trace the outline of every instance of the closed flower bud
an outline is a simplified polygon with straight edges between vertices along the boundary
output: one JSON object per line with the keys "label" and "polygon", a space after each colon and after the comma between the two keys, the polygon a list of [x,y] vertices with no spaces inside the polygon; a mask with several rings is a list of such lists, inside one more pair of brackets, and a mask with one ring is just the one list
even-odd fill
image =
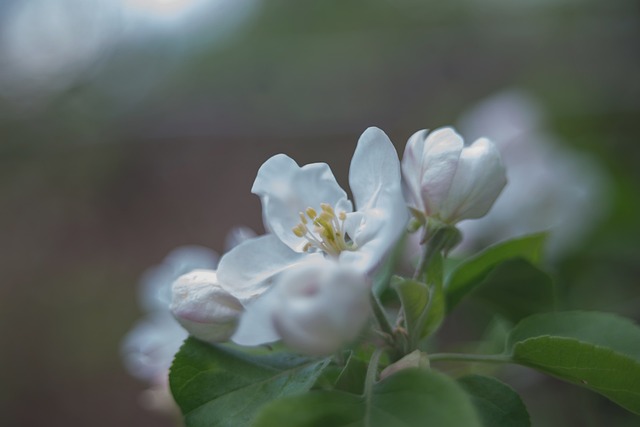
{"label": "closed flower bud", "polygon": [[[280,295],[281,303],[280,309],[275,311],[273,319],[275,328],[288,346],[304,354],[321,355],[333,353],[343,345],[356,338],[370,314],[369,301],[369,285],[364,276],[346,268],[327,266],[316,269],[302,269],[289,273],[275,290]],[[319,271],[324,267],[329,271]]]}
{"label": "closed flower bud", "polygon": [[294,351],[310,355],[326,355],[337,351],[340,347],[356,338],[366,323],[370,315],[369,297],[370,287],[369,280],[360,272],[329,260],[307,261],[281,275],[270,290],[248,305],[237,332],[233,337],[233,341],[239,344],[253,346],[281,340]]}
{"label": "closed flower bud", "polygon": [[170,310],[179,323],[192,335],[201,340],[209,342],[220,342],[227,341],[236,330],[238,320],[243,311],[243,307],[239,300],[221,286],[218,281],[216,271],[212,270],[195,270],[178,278],[172,285],[172,298]]}
{"label": "closed flower bud", "polygon": [[463,139],[451,128],[442,128],[430,133],[426,130],[418,131],[408,140],[402,161],[403,188],[407,202],[413,213],[421,219],[432,218],[451,225],[465,219],[481,218],[487,213],[506,184],[505,170],[502,164],[499,152],[493,143],[484,137],[465,147]]}

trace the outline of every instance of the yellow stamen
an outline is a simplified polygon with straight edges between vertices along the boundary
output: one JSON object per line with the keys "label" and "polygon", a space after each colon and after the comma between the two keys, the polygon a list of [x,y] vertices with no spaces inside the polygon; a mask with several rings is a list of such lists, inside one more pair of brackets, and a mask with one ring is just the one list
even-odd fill
{"label": "yellow stamen", "polygon": [[[306,239],[307,243],[303,246],[302,250],[306,252],[314,250],[319,250],[329,255],[337,257],[343,250],[356,250],[356,245],[348,239],[344,231],[344,223],[347,217],[346,212],[342,211],[337,217],[333,207],[326,203],[320,203],[321,210],[320,215],[314,208],[309,207],[303,212],[299,212],[300,223],[292,229],[295,236]],[[313,225],[313,229],[306,227],[310,219]]]}
{"label": "yellow stamen", "polygon": [[321,203],[321,209],[325,212],[332,216],[332,217],[336,215],[335,214],[333,209],[330,204],[325,203]]}
{"label": "yellow stamen", "polygon": [[292,228],[293,233],[298,237],[302,237],[305,235],[306,227],[303,226],[303,224],[298,224],[297,226]]}

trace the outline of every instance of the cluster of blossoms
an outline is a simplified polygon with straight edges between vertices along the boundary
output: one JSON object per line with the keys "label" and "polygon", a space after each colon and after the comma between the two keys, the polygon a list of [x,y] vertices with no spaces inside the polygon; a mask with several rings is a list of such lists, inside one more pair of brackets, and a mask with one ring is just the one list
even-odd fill
{"label": "cluster of blossoms", "polygon": [[281,341],[296,352],[313,355],[330,354],[356,338],[364,328],[371,316],[371,289],[374,277],[386,257],[399,241],[413,216],[412,224],[424,227],[423,241],[440,228],[453,226],[464,219],[478,218],[486,214],[507,182],[498,149],[488,139],[480,139],[466,147],[462,138],[451,128],[417,132],[409,139],[401,163],[393,145],[385,133],[378,128],[369,128],[360,137],[350,165],[349,180],[353,203],[338,184],[328,165],[321,163],[300,166],[288,156],[281,154],[270,157],[259,170],[251,191],[261,198],[266,234],[246,240],[222,256],[216,270],[196,270],[180,277],[173,283],[170,308],[177,321],[192,335],[206,342],[232,341],[243,346],[256,346]]}

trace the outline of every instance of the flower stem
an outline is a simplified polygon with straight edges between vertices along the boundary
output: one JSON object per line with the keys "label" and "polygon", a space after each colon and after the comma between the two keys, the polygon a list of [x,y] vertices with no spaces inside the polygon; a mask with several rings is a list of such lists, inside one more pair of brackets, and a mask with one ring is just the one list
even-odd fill
{"label": "flower stem", "polygon": [[[413,278],[416,280],[420,280],[426,283],[426,271],[433,258],[443,250],[447,242],[448,238],[446,230],[443,228],[437,230],[433,235],[425,238],[424,248],[422,257],[415,271]],[[425,228],[425,234],[428,232]]]}
{"label": "flower stem", "polygon": [[373,312],[381,331],[389,336],[393,336],[393,330],[387,318],[383,307],[378,299],[372,291],[370,296]]}
{"label": "flower stem", "polygon": [[430,362],[437,361],[466,362],[496,363],[513,363],[513,359],[509,356],[500,354],[496,355],[463,354],[458,353],[438,353],[429,355]]}

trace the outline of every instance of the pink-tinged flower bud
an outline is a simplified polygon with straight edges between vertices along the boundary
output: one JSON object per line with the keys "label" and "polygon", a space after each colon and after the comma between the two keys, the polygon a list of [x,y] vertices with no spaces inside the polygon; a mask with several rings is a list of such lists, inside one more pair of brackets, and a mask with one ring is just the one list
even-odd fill
{"label": "pink-tinged flower bud", "polygon": [[486,215],[507,182],[505,172],[498,149],[492,142],[484,137],[465,147],[463,139],[451,128],[442,128],[430,133],[426,130],[418,131],[408,140],[402,161],[403,188],[408,205],[416,215],[435,219],[451,225],[465,219],[479,218]]}
{"label": "pink-tinged flower bud", "polygon": [[192,335],[201,340],[209,342],[220,342],[227,341],[236,330],[238,320],[243,311],[243,307],[239,300],[221,286],[218,281],[216,271],[212,270],[195,270],[178,278],[172,285],[172,300],[170,306],[170,310],[179,323]]}
{"label": "pink-tinged flower bud", "polygon": [[330,260],[309,260],[285,272],[276,280],[271,289],[248,305],[237,331],[232,340],[241,345],[253,346],[281,340],[294,351],[310,355],[327,355],[336,351],[342,346],[356,338],[370,317],[369,295],[370,289],[369,279],[359,271]]}
{"label": "pink-tinged flower bud", "polygon": [[348,342],[354,340],[361,331],[370,314],[369,297],[369,284],[364,275],[351,269],[329,265],[324,267],[297,270],[286,275],[276,290],[281,299],[280,309],[275,312],[273,319],[275,328],[288,346],[304,354],[319,355],[331,354]]}

